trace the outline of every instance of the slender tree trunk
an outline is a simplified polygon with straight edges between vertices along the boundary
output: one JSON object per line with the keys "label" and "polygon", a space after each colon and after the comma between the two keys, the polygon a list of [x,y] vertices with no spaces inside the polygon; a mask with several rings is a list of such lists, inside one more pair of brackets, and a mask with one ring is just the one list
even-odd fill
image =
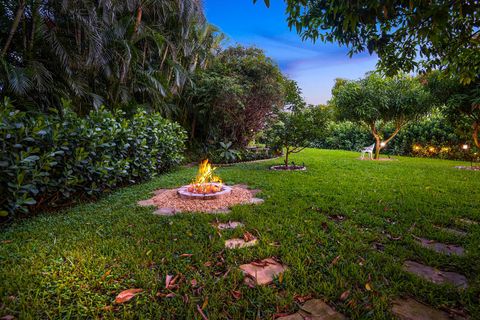
{"label": "slender tree trunk", "polygon": [[480,148],[479,134],[480,128],[480,123],[478,122],[474,122],[473,127],[473,131],[472,136],[473,134],[473,140],[478,149],[479,148]]}
{"label": "slender tree trunk", "polygon": [[378,160],[381,147],[380,144],[380,136],[379,136],[374,122],[373,121],[370,125],[371,132],[375,139],[375,154],[374,159]]}
{"label": "slender tree trunk", "polygon": [[1,53],[1,57],[5,56],[8,50],[14,35],[17,29],[24,11],[25,5],[25,0],[20,0],[18,8],[10,30],[9,35]]}
{"label": "slender tree trunk", "polygon": [[289,153],[290,153],[288,146],[286,149],[285,160],[284,159],[285,163],[285,167],[288,168]]}

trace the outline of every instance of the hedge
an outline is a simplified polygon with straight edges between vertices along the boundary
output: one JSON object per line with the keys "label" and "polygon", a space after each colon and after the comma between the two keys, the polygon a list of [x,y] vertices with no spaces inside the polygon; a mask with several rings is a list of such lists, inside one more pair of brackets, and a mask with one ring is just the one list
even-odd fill
{"label": "hedge", "polygon": [[20,214],[26,214],[55,207],[72,204],[82,199],[93,198],[119,187],[148,179],[180,163],[183,159],[184,145],[187,135],[179,125],[162,118],[159,114],[140,111],[128,118],[122,113],[114,114],[103,109],[91,113],[85,117],[80,117],[66,107],[62,115],[56,114],[47,115],[27,113],[15,110],[6,98],[0,111],[0,215],[11,217]]}
{"label": "hedge", "polygon": [[[424,157],[429,157],[460,160],[471,160],[478,161],[479,152],[474,148],[469,148],[468,152],[462,149],[462,145],[466,143],[471,147],[473,144],[470,137],[461,132],[456,128],[452,127],[448,121],[441,115],[434,115],[418,121],[412,122],[405,126],[393,140],[381,152],[385,154]],[[373,137],[368,129],[352,122],[345,121],[343,122],[331,122],[329,126],[328,133],[323,137],[317,139],[312,145],[314,147],[328,149],[338,149],[354,151],[359,151],[364,147],[368,146],[374,143]],[[395,129],[391,126],[386,126],[385,131],[388,136]]]}

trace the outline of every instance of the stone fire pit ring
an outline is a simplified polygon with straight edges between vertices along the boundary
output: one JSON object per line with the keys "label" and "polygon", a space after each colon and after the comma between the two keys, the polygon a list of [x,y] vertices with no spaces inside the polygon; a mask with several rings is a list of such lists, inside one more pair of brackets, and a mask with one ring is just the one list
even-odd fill
{"label": "stone fire pit ring", "polygon": [[[231,193],[232,189],[231,187],[224,185],[221,186],[221,190],[217,192],[211,193],[196,193],[188,191],[190,185],[186,185],[179,188],[178,188],[177,192],[180,197],[184,199],[192,199],[205,200],[218,199],[223,197]],[[220,186],[220,184],[216,183],[210,183],[217,186]]]}

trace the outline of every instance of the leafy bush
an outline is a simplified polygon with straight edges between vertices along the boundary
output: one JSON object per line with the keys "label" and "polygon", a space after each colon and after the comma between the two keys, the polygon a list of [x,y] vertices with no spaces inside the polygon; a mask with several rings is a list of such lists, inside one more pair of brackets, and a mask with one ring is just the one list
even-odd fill
{"label": "leafy bush", "polygon": [[79,199],[98,196],[120,186],[145,180],[182,162],[186,135],[179,125],[164,119],[158,114],[148,114],[141,110],[128,120],[123,114],[113,114],[102,109],[82,118],[76,115],[67,104],[64,115],[27,114],[14,109],[6,98],[0,112],[0,193],[2,197],[0,201],[0,211],[3,216],[15,214],[21,212],[26,213],[75,202]]}
{"label": "leafy bush", "polygon": [[[389,143],[387,148],[382,151],[386,154],[411,156],[432,157],[447,159],[469,160],[475,157],[476,148],[471,149],[467,152],[461,148],[463,144],[473,145],[471,138],[467,136],[460,130],[451,126],[447,119],[439,114],[435,114],[418,121],[409,123],[405,126],[404,130],[398,133],[397,138]],[[312,144],[313,147],[328,149],[340,149],[354,151],[358,151],[363,148],[374,143],[374,139],[368,129],[357,124],[347,121],[341,122],[331,122],[329,126],[328,133],[325,138],[317,138]],[[384,129],[385,135],[388,135],[396,129],[391,125],[387,125]]]}

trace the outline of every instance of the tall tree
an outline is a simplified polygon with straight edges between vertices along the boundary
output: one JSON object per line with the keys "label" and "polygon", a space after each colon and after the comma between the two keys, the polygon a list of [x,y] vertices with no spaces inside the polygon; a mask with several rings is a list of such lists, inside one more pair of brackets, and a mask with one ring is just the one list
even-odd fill
{"label": "tall tree", "polygon": [[[417,117],[428,112],[433,105],[433,101],[430,96],[427,90],[423,87],[418,79],[403,75],[391,78],[378,75],[373,73],[361,80],[353,81],[338,79],[332,91],[332,102],[336,108],[340,119],[359,123],[369,128],[375,140],[375,159],[379,159],[380,150],[386,146],[408,122]],[[393,123],[395,128],[392,134],[387,137],[383,137],[382,129],[386,123]]]}
{"label": "tall tree", "polygon": [[211,55],[210,49],[216,42],[217,30],[206,22],[200,0],[161,0],[66,1],[32,0],[28,1],[0,0],[0,96],[12,96],[18,106],[43,110],[60,105],[61,98],[72,99],[79,112],[86,113],[93,107],[103,104],[114,107],[137,103],[141,103],[165,113],[171,113],[172,104],[167,100],[181,93],[184,86],[189,84],[192,73],[197,69],[205,67]]}
{"label": "tall tree", "polygon": [[[348,47],[351,55],[365,51],[377,53],[380,59],[379,66],[390,75],[395,75],[400,71],[409,72],[413,70],[419,70],[436,68],[445,69],[451,74],[456,74],[463,83],[467,84],[474,80],[480,72],[480,6],[478,1],[456,1],[444,0],[428,1],[398,0],[388,1],[308,0],[284,0],[287,4],[287,20],[290,27],[296,29],[303,39],[337,42]],[[270,1],[264,0],[268,7]]]}

